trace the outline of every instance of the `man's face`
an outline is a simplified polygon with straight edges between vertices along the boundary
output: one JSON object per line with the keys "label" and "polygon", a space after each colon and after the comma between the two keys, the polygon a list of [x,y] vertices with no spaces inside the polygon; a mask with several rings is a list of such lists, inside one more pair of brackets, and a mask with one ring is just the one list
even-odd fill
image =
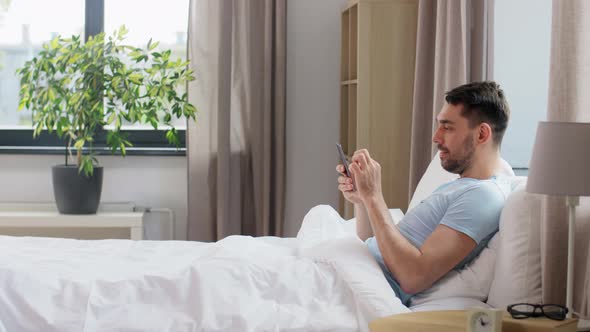
{"label": "man's face", "polygon": [[441,164],[444,169],[452,173],[461,174],[471,167],[474,158],[475,150],[475,144],[477,136],[477,128],[469,129],[469,120],[461,115],[463,105],[454,105],[446,103],[437,117],[438,126],[432,140],[437,146],[440,153]]}

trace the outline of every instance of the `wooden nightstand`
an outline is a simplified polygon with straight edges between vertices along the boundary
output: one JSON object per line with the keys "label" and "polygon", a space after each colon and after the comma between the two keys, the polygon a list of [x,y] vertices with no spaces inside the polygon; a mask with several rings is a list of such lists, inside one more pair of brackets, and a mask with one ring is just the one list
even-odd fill
{"label": "wooden nightstand", "polygon": [[580,319],[579,322],[578,327],[578,331],[581,332],[586,332],[590,331],[590,320],[588,320]]}
{"label": "wooden nightstand", "polygon": [[[394,315],[378,319],[370,323],[369,326],[371,332],[401,331],[408,332],[462,332],[466,331],[467,323],[467,310],[454,310],[452,311],[440,311],[418,312],[406,313]],[[508,313],[505,313],[502,326],[502,332],[550,332],[554,331],[563,332],[573,332],[577,331],[578,323],[578,319],[569,319],[562,321],[557,321],[544,318],[531,318],[519,320],[512,319]]]}
{"label": "wooden nightstand", "polygon": [[94,215],[63,215],[58,213],[53,204],[37,203],[1,203],[0,208],[0,235],[57,237],[87,239],[124,238],[139,240],[143,240],[143,212],[134,212],[123,207],[115,205],[107,208],[102,208]]}

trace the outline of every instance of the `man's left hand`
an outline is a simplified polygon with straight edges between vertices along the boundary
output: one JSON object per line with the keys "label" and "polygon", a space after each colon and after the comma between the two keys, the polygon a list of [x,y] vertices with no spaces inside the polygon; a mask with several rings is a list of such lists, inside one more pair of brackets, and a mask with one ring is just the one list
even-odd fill
{"label": "man's left hand", "polygon": [[368,150],[364,149],[355,151],[352,157],[352,162],[349,167],[350,171],[353,173],[357,190],[364,203],[371,199],[377,198],[382,196],[381,181],[381,167],[379,163],[370,157]]}

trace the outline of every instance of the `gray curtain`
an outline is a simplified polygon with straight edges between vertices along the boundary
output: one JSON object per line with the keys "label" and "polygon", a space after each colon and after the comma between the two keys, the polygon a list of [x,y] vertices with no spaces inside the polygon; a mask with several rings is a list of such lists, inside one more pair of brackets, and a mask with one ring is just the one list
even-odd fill
{"label": "gray curtain", "polygon": [[493,37],[493,0],[420,0],[419,5],[415,76],[414,87],[410,163],[409,197],[411,198],[419,181],[436,152],[431,140],[436,124],[435,117],[443,105],[445,92],[456,86],[473,81],[490,80],[492,75]]}
{"label": "gray curtain", "polygon": [[[554,0],[552,7],[552,23],[549,88],[547,119],[551,121],[590,122],[590,2],[583,0]],[[568,222],[565,198],[548,197],[544,199],[541,233],[543,302],[548,303],[565,303],[566,287]],[[590,237],[590,198],[581,198],[576,217],[576,240],[574,274],[574,310],[586,317],[590,316],[590,259],[588,241]],[[564,165],[563,171],[567,171],[567,165]],[[588,153],[587,150],[580,153]]]}
{"label": "gray curtain", "polygon": [[188,184],[188,240],[214,241],[229,235],[239,234],[256,236],[269,235],[283,235],[285,171],[285,87],[286,0],[191,0],[189,22],[188,53],[191,68],[195,71],[197,80],[188,85],[189,99],[198,107],[197,123],[189,123],[187,134]]}

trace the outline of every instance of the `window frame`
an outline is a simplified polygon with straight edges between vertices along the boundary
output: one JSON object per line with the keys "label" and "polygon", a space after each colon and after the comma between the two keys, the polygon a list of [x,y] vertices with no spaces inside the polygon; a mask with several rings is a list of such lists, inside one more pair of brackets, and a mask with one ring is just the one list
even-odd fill
{"label": "window frame", "polygon": [[[50,134],[44,130],[38,138],[33,138],[33,129],[0,129],[0,154],[42,154],[57,155],[65,153],[66,140],[58,138],[55,133]],[[120,131],[128,135],[128,140],[134,144],[126,149],[126,155],[174,156],[186,156],[186,130],[177,129],[180,142],[179,148],[169,143],[165,136],[166,130],[144,129],[129,129]],[[89,36],[93,36],[104,31],[104,0],[85,0],[85,20],[84,25],[85,41]],[[107,130],[99,130],[95,138],[95,143],[91,151],[98,155],[112,155],[111,150],[106,145]],[[114,155],[121,155],[120,149]]]}

